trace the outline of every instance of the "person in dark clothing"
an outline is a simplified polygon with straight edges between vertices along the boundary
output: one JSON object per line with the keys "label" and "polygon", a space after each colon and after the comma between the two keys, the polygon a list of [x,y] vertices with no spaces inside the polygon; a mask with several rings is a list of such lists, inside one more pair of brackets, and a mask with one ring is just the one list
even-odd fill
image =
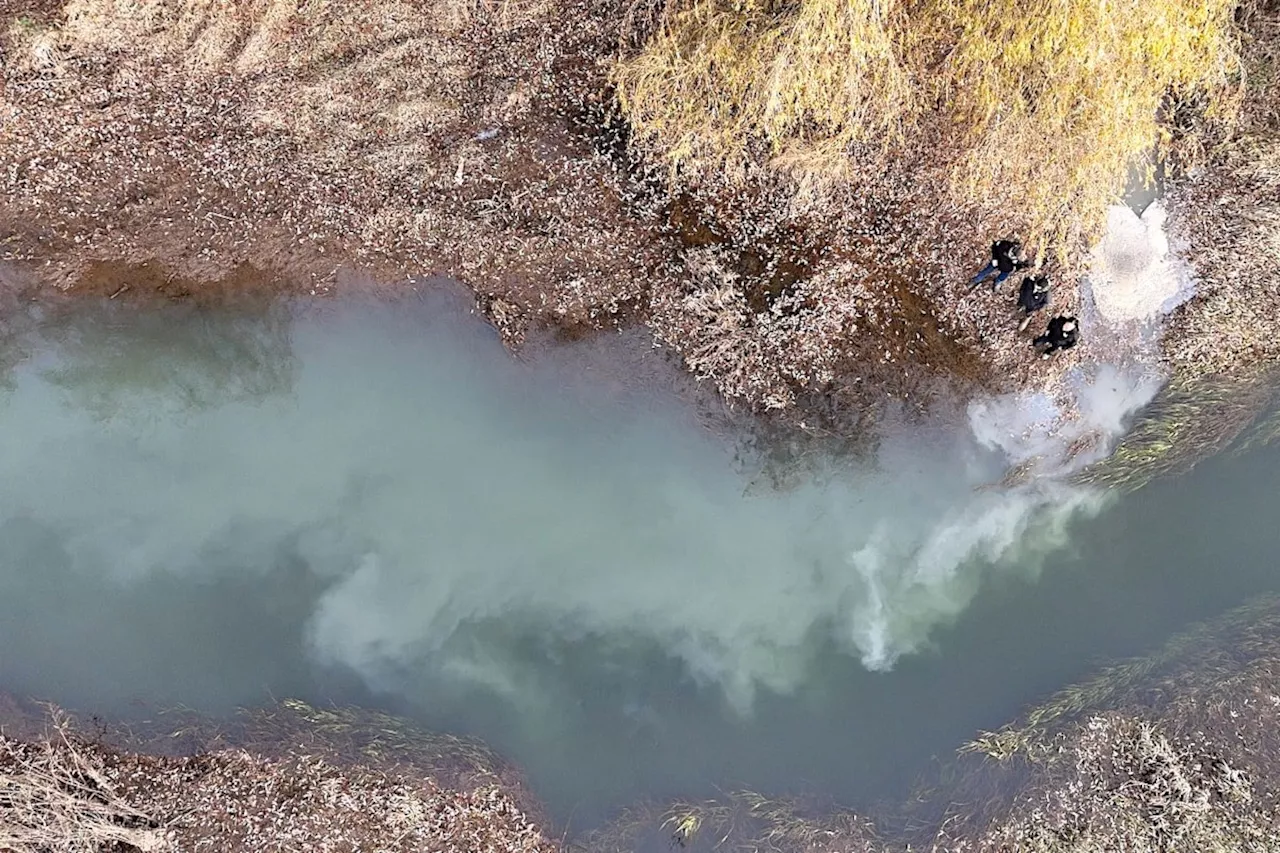
{"label": "person in dark clothing", "polygon": [[1046,307],[1049,301],[1049,280],[1046,275],[1026,276],[1021,283],[1017,303],[1018,307],[1025,312],[1026,316],[1020,326],[1020,330],[1025,330],[1030,322],[1032,314]]}
{"label": "person in dark clothing", "polygon": [[1031,264],[1023,257],[1021,244],[1015,240],[1001,240],[991,244],[992,261],[976,274],[968,286],[972,289],[994,274],[996,277],[992,285],[993,291],[1010,275],[1016,270],[1028,268]]}
{"label": "person in dark clothing", "polygon": [[1034,339],[1033,346],[1042,351],[1042,357],[1047,358],[1056,351],[1070,349],[1076,345],[1078,336],[1078,320],[1074,317],[1056,316],[1049,321],[1046,333]]}

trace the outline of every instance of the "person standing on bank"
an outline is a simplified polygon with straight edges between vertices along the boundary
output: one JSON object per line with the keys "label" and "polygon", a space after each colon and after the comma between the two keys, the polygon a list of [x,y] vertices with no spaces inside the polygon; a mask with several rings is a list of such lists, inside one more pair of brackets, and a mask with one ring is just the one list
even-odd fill
{"label": "person standing on bank", "polygon": [[996,275],[992,286],[993,292],[1010,275],[1017,270],[1028,268],[1032,264],[1023,256],[1021,244],[1015,240],[999,240],[991,245],[992,260],[974,276],[969,285],[970,291],[991,276]]}
{"label": "person standing on bank", "polygon": [[1042,358],[1048,358],[1056,351],[1069,349],[1075,346],[1078,340],[1078,322],[1075,317],[1057,316],[1049,321],[1046,333],[1034,339],[1031,345],[1041,351]]}
{"label": "person standing on bank", "polygon": [[1022,282],[1019,291],[1017,305],[1026,315],[1019,327],[1020,331],[1026,330],[1031,320],[1032,314],[1048,306],[1050,295],[1050,285],[1048,277],[1044,275],[1026,276]]}

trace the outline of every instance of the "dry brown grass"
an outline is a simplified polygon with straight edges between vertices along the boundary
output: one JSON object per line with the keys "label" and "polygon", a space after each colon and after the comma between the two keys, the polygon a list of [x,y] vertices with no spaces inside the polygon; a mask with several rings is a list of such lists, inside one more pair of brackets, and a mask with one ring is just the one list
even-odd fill
{"label": "dry brown grass", "polygon": [[371,714],[360,721],[374,727],[391,722],[395,731],[348,732],[355,715],[327,713],[295,704],[280,712],[294,716],[290,722],[255,720],[250,727],[259,734],[274,724],[278,739],[259,753],[220,745],[196,755],[159,756],[121,750],[76,732],[66,717],[58,715],[49,731],[24,742],[0,732],[0,850],[10,853],[156,853],[172,851],[315,853],[456,851],[470,853],[552,853],[556,848],[498,778],[489,775],[463,790],[380,757],[349,753],[349,736],[419,747],[430,739],[402,722]]}
{"label": "dry brown grass", "polygon": [[[567,28],[559,2],[349,3],[71,0],[64,19],[43,23],[5,51],[7,130],[0,148],[0,218],[5,258],[42,265],[41,276],[66,284],[83,275],[85,259],[153,260],[176,278],[213,284],[246,261],[318,291],[332,287],[340,268],[359,267],[394,282],[435,273],[461,279],[502,313],[508,340],[517,342],[529,318],[571,326],[610,327],[630,319],[649,282],[662,280],[670,250],[644,221],[631,217],[621,188],[628,178],[575,130],[596,55],[610,39],[600,17],[583,17]],[[36,49],[52,51],[57,62],[35,61]]]}
{"label": "dry brown grass", "polygon": [[1072,0],[991,3],[978,0],[740,2],[699,0],[673,4],[662,26],[644,48],[620,62],[614,73],[623,107],[641,142],[692,179],[760,156],[802,178],[875,186],[879,170],[868,166],[890,156],[916,161],[921,180],[941,179],[958,204],[1007,200],[1016,204],[1030,241],[1068,254],[1101,229],[1105,208],[1117,198],[1133,169],[1168,135],[1159,117],[1168,100],[1206,95],[1212,109],[1228,115],[1234,107],[1238,72],[1231,0],[1094,3]]}
{"label": "dry brown grass", "polygon": [[102,764],[69,735],[67,719],[56,715],[44,742],[29,745],[0,738],[0,849],[8,853],[98,853],[105,849],[118,849],[116,845],[145,853],[169,848],[157,820],[121,797]]}
{"label": "dry brown grass", "polygon": [[997,851],[1015,849],[1046,853],[1100,853],[1104,851],[1207,851],[1272,850],[1280,843],[1280,821],[1275,810],[1280,798],[1280,729],[1276,725],[1280,703],[1280,599],[1264,597],[1174,637],[1153,655],[1118,662],[1088,681],[1064,689],[998,733],[984,735],[966,749],[987,759],[962,761],[959,773],[937,797],[968,798],[965,806],[951,805],[930,848],[937,851]]}
{"label": "dry brown grass", "polygon": [[[1231,47],[1211,39],[1220,6],[1165,0],[1163,18],[1119,6],[1097,40],[1080,39],[1099,11],[1048,0],[979,17],[971,3],[663,3],[560,2],[317,3],[71,0],[66,21],[19,26],[5,58],[6,117],[0,165],[0,258],[24,261],[59,283],[84,280],[87,259],[153,260],[168,278],[166,294],[214,289],[248,259],[310,292],[325,292],[352,263],[390,279],[439,271],[466,282],[507,343],[517,347],[530,323],[550,324],[572,336],[642,320],[727,398],[759,411],[789,410],[809,427],[850,433],[880,406],[916,406],[945,382],[961,393],[1049,387],[1075,363],[1113,356],[1099,337],[1047,364],[1027,357],[1034,327],[1019,335],[1010,299],[963,289],[994,234],[1023,229],[1029,216],[1062,217],[1066,208],[1035,211],[1084,186],[1070,204],[1096,205],[1140,135],[1156,90],[1211,88],[1229,76]],[[1276,295],[1258,289],[1258,300],[1229,300],[1186,322],[1188,358],[1256,346]],[[620,30],[633,25],[639,90],[619,77],[621,98],[651,118],[648,140],[625,151],[626,129],[598,102]],[[671,144],[690,153],[682,176],[662,187],[632,159],[691,122],[697,127]],[[1115,117],[1121,144],[1097,144],[1088,165],[1058,157]],[[1056,264],[1053,312],[1074,313],[1078,264]],[[716,162],[711,150],[738,152],[739,168],[699,175],[693,161]],[[1000,14],[1015,28],[999,57],[984,53],[1001,33]],[[693,229],[675,221],[681,205],[697,210]],[[735,62],[757,62],[767,73],[743,75]],[[1250,63],[1246,95],[1266,76]],[[692,176],[700,183],[691,193],[672,195]],[[699,97],[729,99],[709,113]],[[1095,80],[1115,80],[1110,90],[1084,88]],[[1195,64],[1218,49],[1221,65]],[[1008,185],[998,192],[981,189],[983,179]]]}
{"label": "dry brown grass", "polygon": [[1168,853],[1172,851],[1231,851],[1271,849],[1280,837],[1266,807],[1255,807],[1253,779],[1221,755],[1216,744],[1171,734],[1166,724],[1127,714],[1101,713],[1090,716],[1070,736],[1057,743],[1058,755],[1036,770],[1032,781],[1019,792],[1012,807],[979,831],[944,831],[929,849],[939,853],[994,853],[1011,849],[1031,853],[1107,853],[1121,849],[1133,853]]}
{"label": "dry brown grass", "polygon": [[1197,273],[1198,297],[1175,314],[1165,338],[1169,362],[1186,376],[1247,371],[1280,358],[1280,336],[1276,331],[1276,310],[1280,301],[1280,171],[1280,134],[1269,140],[1255,139],[1249,149],[1220,153],[1216,167],[1179,189],[1169,224],[1174,233],[1193,247],[1189,257]]}
{"label": "dry brown grass", "polygon": [[847,146],[866,143],[878,149],[901,137],[902,123],[918,106],[908,70],[902,66],[896,41],[903,11],[895,0],[857,0],[853,2],[792,4],[770,0],[698,0],[674,10],[644,50],[615,70],[622,106],[641,141],[657,144],[671,163],[701,171],[739,165],[762,140],[778,159],[822,171],[844,172],[848,167]]}
{"label": "dry brown grass", "polygon": [[1276,310],[1280,303],[1280,158],[1280,3],[1272,2],[1245,3],[1241,15],[1246,34],[1242,48],[1246,83],[1239,133],[1230,134],[1210,152],[1206,167],[1181,183],[1171,200],[1170,235],[1188,247],[1187,255],[1197,275],[1197,297],[1177,312],[1165,337],[1169,361],[1183,376],[1194,377],[1212,373],[1249,372],[1280,357],[1280,336],[1275,332]]}

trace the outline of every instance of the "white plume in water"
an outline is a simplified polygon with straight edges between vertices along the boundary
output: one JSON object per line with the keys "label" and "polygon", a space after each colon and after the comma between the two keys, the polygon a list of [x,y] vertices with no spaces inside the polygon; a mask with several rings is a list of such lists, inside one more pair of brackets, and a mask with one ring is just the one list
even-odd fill
{"label": "white plume in water", "polygon": [[[751,492],[727,442],[701,428],[688,411],[654,393],[621,400],[596,394],[549,357],[533,367],[509,359],[490,333],[427,301],[421,308],[333,304],[295,319],[286,335],[275,325],[263,341],[205,348],[218,381],[200,376],[199,359],[147,359],[148,325],[113,315],[110,335],[67,335],[17,372],[0,414],[0,525],[20,519],[32,540],[58,542],[52,561],[126,585],[192,576],[200,579],[291,572],[318,588],[305,639],[318,661],[352,666],[378,689],[396,691],[427,678],[434,689],[465,684],[526,705],[552,690],[529,659],[553,653],[531,638],[554,637],[605,657],[658,649],[746,712],[758,688],[789,691],[805,680],[816,642],[833,640],[871,668],[883,668],[927,643],[933,630],[963,610],[990,572],[1033,574],[1042,555],[1068,541],[1071,517],[1102,505],[1099,494],[1070,483],[1070,475],[1105,455],[1159,382],[1137,369],[1085,365],[1060,395],[1016,395],[975,402],[964,417],[911,426],[886,424],[877,455],[859,464],[832,459],[827,475],[785,492]],[[111,371],[95,371],[97,347],[112,347]],[[259,370],[271,381],[230,381],[222,374]],[[159,324],[171,349],[176,321]],[[242,322],[224,333],[253,336]],[[196,317],[207,338],[217,325]]]}

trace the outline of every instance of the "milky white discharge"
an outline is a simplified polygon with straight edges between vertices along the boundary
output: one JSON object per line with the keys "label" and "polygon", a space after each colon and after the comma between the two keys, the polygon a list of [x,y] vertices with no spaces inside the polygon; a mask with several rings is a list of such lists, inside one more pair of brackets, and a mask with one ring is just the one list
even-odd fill
{"label": "milky white discharge", "polygon": [[1149,322],[1161,318],[1194,294],[1190,267],[1173,251],[1163,229],[1167,215],[1160,201],[1155,201],[1139,216],[1126,206],[1117,205],[1109,209],[1106,235],[1093,253],[1089,277],[1093,299],[1099,312],[1106,321],[1114,325]]}
{"label": "milky white discharge", "polygon": [[746,711],[760,686],[783,692],[804,681],[815,638],[831,638],[871,667],[883,668],[927,641],[931,630],[963,609],[989,571],[1034,572],[1038,556],[1064,542],[1072,513],[1098,508],[1099,496],[1067,483],[1067,475],[1106,453],[1131,415],[1159,386],[1153,378],[1105,365],[1085,368],[1070,380],[1079,414],[1070,416],[1046,396],[979,400],[963,419],[910,427],[889,425],[875,460],[831,463],[828,475],[786,492],[751,489],[725,442],[698,427],[685,409],[656,397],[592,402],[591,383],[548,361],[530,367],[512,362],[488,336],[427,304],[420,313],[399,307],[336,306],[278,327],[128,322],[95,334],[77,333],[18,370],[0,406],[0,523],[18,517],[56,532],[75,571],[110,575],[126,585],[164,574],[203,578],[219,572],[272,572],[299,566],[328,584],[311,617],[306,640],[317,660],[350,665],[379,688],[396,689],[407,670],[474,685],[523,702],[540,687],[520,656],[496,638],[538,634],[590,640],[600,648],[658,647]]}

